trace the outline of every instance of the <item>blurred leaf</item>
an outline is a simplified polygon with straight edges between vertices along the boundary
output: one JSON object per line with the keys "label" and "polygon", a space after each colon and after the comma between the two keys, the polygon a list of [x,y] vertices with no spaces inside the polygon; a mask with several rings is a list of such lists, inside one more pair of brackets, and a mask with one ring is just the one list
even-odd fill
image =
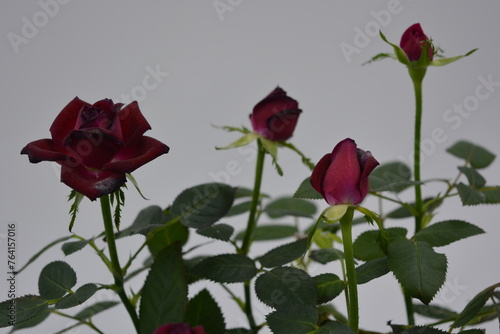
{"label": "blurred leaf", "polygon": [[385,257],[385,253],[382,248],[382,244],[386,247],[392,241],[399,238],[404,238],[408,232],[405,228],[397,227],[392,228],[384,229],[383,231],[377,230],[370,230],[364,232],[357,237],[353,244],[353,249],[355,258],[364,261],[369,261],[378,258]]}
{"label": "blurred leaf", "polygon": [[456,61],[470,55],[479,49],[474,49],[463,55],[453,57],[445,58],[436,58],[432,60],[429,64],[431,66],[442,66],[447,65]]}
{"label": "blurred leaf", "polygon": [[500,287],[500,283],[490,286],[483,290],[474,297],[465,307],[451,326],[452,328],[456,328],[461,327],[465,325],[472,319],[473,319],[486,303],[488,299],[492,296],[495,289]]}
{"label": "blurred leaf", "polygon": [[351,206],[347,204],[339,204],[337,205],[329,206],[328,208],[323,211],[322,217],[324,221],[328,224],[333,224],[340,221],[347,211],[347,209]]}
{"label": "blurred leaf", "polygon": [[299,258],[306,252],[307,248],[307,239],[305,238],[286,244],[282,245],[269,251],[262,256],[256,259],[261,263],[263,267],[269,268],[273,268],[279,266],[287,264]]}
{"label": "blurred leaf", "polygon": [[315,307],[302,305],[292,305],[285,308],[272,312],[266,316],[269,327],[274,334],[301,334],[308,333],[315,329],[315,325],[317,321],[318,317],[317,311]]}
{"label": "blurred leaf", "polygon": [[460,172],[464,174],[467,178],[469,183],[469,186],[475,188],[479,188],[483,187],[486,183],[486,181],[475,169],[463,166],[459,166],[458,168]]}
{"label": "blurred leaf", "polygon": [[310,177],[307,177],[300,185],[298,189],[296,191],[293,196],[294,198],[305,199],[323,199],[323,196],[315,190],[312,186],[310,182]]}
{"label": "blurred leaf", "polygon": [[213,224],[226,215],[232,206],[234,199],[236,189],[230,186],[220,183],[203,184],[184,190],[181,194],[177,196],[172,205],[171,212],[174,216],[179,217],[181,222],[188,227],[199,228],[209,226]]}
{"label": "blurred leaf", "polygon": [[22,297],[7,300],[0,303],[0,328],[8,327],[12,325],[11,321],[15,321],[16,324],[20,324],[40,316],[40,317],[45,316],[46,318],[46,313],[49,312],[47,301],[39,296],[31,295],[27,295]]}
{"label": "blurred leaf", "polygon": [[11,330],[9,333],[16,331],[21,329],[34,327],[38,325],[44,321],[49,317],[51,313],[50,308],[46,308],[43,312],[34,317],[29,319],[29,320],[21,322],[16,322],[16,324]]}
{"label": "blurred leaf", "polygon": [[197,234],[210,238],[223,241],[229,241],[231,237],[234,232],[234,228],[232,226],[225,224],[216,224],[214,225],[197,229],[196,232]]}
{"label": "blurred leaf", "polygon": [[249,211],[250,210],[251,202],[252,201],[246,201],[235,205],[233,205],[226,215],[225,216],[225,217],[229,217],[239,215]]}
{"label": "blurred leaf", "polygon": [[414,326],[399,333],[404,334],[449,334],[449,333],[436,328],[425,326]]}
{"label": "blurred leaf", "polygon": [[204,289],[195,296],[187,303],[186,317],[184,321],[192,327],[200,325],[203,326],[204,330],[207,334],[213,334],[224,333],[225,329],[225,323],[223,315],[219,306],[210,294],[208,290]]}
{"label": "blurred leaf", "polygon": [[84,248],[89,242],[89,240],[78,240],[80,241],[68,242],[63,244],[61,248],[64,254],[67,256],[80,250]]}
{"label": "blurred leaf", "polygon": [[270,203],[264,208],[263,212],[267,213],[270,218],[281,218],[286,216],[305,217],[309,218],[314,216],[317,210],[314,204],[306,200],[295,198],[280,198]]}
{"label": "blurred leaf", "polygon": [[446,220],[448,221],[437,222],[417,232],[413,238],[414,240],[427,242],[429,244],[434,247],[446,246],[456,241],[472,236],[484,233],[484,230],[467,222],[459,220]]}
{"label": "blurred leaf", "polygon": [[163,226],[164,220],[163,211],[160,207],[156,205],[152,205],[141,210],[133,222],[132,225],[118,233],[116,237],[119,238],[139,234],[145,235],[152,230],[159,227]]}
{"label": "blurred leaf", "polygon": [[94,315],[109,309],[121,303],[114,301],[105,301],[103,302],[99,302],[84,309],[79,312],[76,315],[72,316],[82,321],[94,316]]}
{"label": "blurred leaf", "polygon": [[372,280],[385,275],[391,271],[388,265],[387,258],[382,256],[382,258],[378,258],[368,261],[361,265],[355,268],[357,280],[357,284],[364,284]]}
{"label": "blurred leaf", "polygon": [[55,306],[58,309],[65,309],[77,306],[83,303],[91,297],[97,292],[97,287],[94,283],[89,283],[82,286],[76,290],[74,294],[69,294],[67,295],[56,303]]}
{"label": "blurred leaf", "polygon": [[278,267],[259,276],[255,282],[255,291],[259,299],[265,304],[276,309],[282,309],[294,305],[299,305],[305,308],[306,305],[311,306],[315,306],[317,301],[317,294],[316,283],[305,271],[291,267]]}
{"label": "blurred leaf", "polygon": [[336,275],[332,273],[325,273],[317,276],[313,277],[314,282],[315,281],[318,293],[318,297],[317,304],[323,304],[332,300],[342,293],[344,290],[346,283],[342,280]]}
{"label": "blurred leaf", "polygon": [[60,298],[64,295],[76,284],[77,280],[75,271],[71,267],[70,265],[62,261],[54,261],[45,266],[42,270],[39,276],[38,285],[39,293],[41,297],[48,300]]}
{"label": "blurred leaf", "polygon": [[166,247],[178,242],[183,245],[187,242],[189,235],[189,231],[187,227],[178,222],[173,224],[160,227],[150,232],[147,237],[148,242],[147,242],[149,250],[153,256],[155,256]]}
{"label": "blurred leaf", "polygon": [[470,163],[473,168],[479,169],[484,168],[490,165],[495,158],[495,155],[487,150],[481,147],[466,141],[459,141],[449,148],[448,147],[447,152],[458,158],[465,160]]}
{"label": "blurred leaf", "polygon": [[[322,326],[322,327],[311,333],[312,334],[333,334],[331,333],[340,334],[355,334],[353,330],[350,327],[343,323],[336,321],[330,321],[326,323]],[[367,334],[371,334],[368,332],[364,332],[363,330],[363,333]]]}
{"label": "blurred leaf", "polygon": [[315,250],[311,251],[309,257],[310,255],[310,258],[319,263],[324,264],[341,259],[344,259],[344,254],[342,251],[332,248],[324,248],[326,249]]}
{"label": "blurred leaf", "polygon": [[463,205],[466,206],[472,206],[481,204],[485,203],[486,197],[483,193],[478,190],[474,188],[472,188],[462,183],[458,183],[457,188],[458,192]]}
{"label": "blurred leaf", "polygon": [[237,140],[224,147],[216,147],[217,150],[223,150],[228,149],[235,148],[248,145],[256,139],[257,139],[259,135],[255,133],[252,132],[247,134],[243,136]]}
{"label": "blurred leaf", "polygon": [[435,305],[430,305],[414,304],[414,311],[419,314],[426,317],[436,319],[445,320],[455,318],[458,314],[454,311],[448,309],[441,306]]}
{"label": "blurred leaf", "polygon": [[166,323],[182,322],[184,320],[187,302],[187,286],[184,273],[184,267],[182,259],[182,251],[179,243],[174,243],[163,249],[155,258],[142,289],[142,294],[139,311],[139,315],[141,332],[146,333],[151,333],[160,326]]}
{"label": "blurred leaf", "polygon": [[485,195],[485,204],[500,204],[500,187],[486,187],[488,188],[481,189],[481,193]]}
{"label": "blurred leaf", "polygon": [[370,190],[375,192],[390,191],[396,193],[398,193],[411,186],[420,183],[411,180],[411,170],[406,164],[399,162],[389,162],[391,163],[386,163],[379,166],[369,175]]}
{"label": "blurred leaf", "polygon": [[194,266],[191,271],[194,275],[211,280],[216,282],[225,283],[246,282],[253,278],[257,273],[257,269],[253,260],[242,254],[223,254],[205,258]]}
{"label": "blurred leaf", "polygon": [[[265,241],[282,239],[290,237],[295,235],[298,231],[295,226],[285,225],[260,225],[255,228],[253,236],[253,241]],[[236,237],[236,240],[242,240],[244,236],[245,231],[241,231]]]}
{"label": "blurred leaf", "polygon": [[406,239],[399,239],[390,243],[388,250],[388,264],[397,279],[404,289],[410,296],[418,299],[428,305],[443,284],[446,278],[447,262],[446,256],[443,254],[436,253],[428,243],[417,241],[414,242]]}

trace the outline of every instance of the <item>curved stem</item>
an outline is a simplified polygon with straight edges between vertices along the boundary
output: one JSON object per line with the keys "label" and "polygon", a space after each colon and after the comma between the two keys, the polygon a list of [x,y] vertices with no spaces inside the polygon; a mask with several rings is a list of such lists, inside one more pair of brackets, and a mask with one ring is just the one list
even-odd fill
{"label": "curved stem", "polygon": [[359,312],[358,299],[357,284],[353,251],[352,228],[352,222],[354,211],[353,207],[349,207],[344,215],[340,220],[340,224],[342,233],[343,246],[344,250],[347,276],[348,302],[348,316],[349,324],[352,330],[357,334],[359,327]]}
{"label": "curved stem", "polygon": [[127,311],[129,314],[137,333],[139,333],[139,320],[135,308],[131,303],[124,290],[123,281],[124,283],[123,272],[120,265],[115,241],[115,237],[113,227],[113,223],[109,199],[109,195],[105,195],[100,198],[101,207],[105,231],[106,241],[110,255],[112,269],[111,271],[113,275],[118,294]]}

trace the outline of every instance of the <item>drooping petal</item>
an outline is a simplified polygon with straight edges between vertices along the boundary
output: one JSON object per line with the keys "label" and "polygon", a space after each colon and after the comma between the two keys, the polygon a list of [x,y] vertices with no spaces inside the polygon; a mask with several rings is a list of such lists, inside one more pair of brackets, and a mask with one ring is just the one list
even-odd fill
{"label": "drooping petal", "polygon": [[362,200],[358,187],[358,182],[361,172],[359,163],[357,157],[357,147],[353,140],[348,138],[337,144],[332,153],[331,163],[326,173],[323,188],[326,200],[330,205],[343,204],[359,204]]}
{"label": "drooping petal", "polygon": [[134,101],[121,109],[118,115],[121,125],[121,130],[125,146],[132,143],[139,139],[146,131],[151,129],[151,127],[143,115],[140,110],[137,102]]}
{"label": "drooping petal", "polygon": [[66,105],[56,118],[50,128],[52,138],[57,145],[62,146],[63,141],[70,131],[75,129],[75,127],[78,117],[80,111],[83,106],[90,106],[90,104],[75,97],[71,102]]}
{"label": "drooping petal", "polygon": [[143,136],[133,144],[125,147],[117,153],[112,161],[103,165],[104,168],[125,173],[130,173],[136,169],[162,155],[168,153],[169,147],[161,142],[153,138],[147,136]]}
{"label": "drooping petal", "polygon": [[21,154],[27,154],[31,163],[37,163],[43,161],[61,161],[66,159],[67,157],[66,151],[60,146],[54,143],[53,139],[42,139],[28,143],[21,151]]}
{"label": "drooping petal", "polygon": [[61,181],[74,190],[86,196],[92,201],[99,197],[109,194],[119,189],[126,181],[126,177],[124,173],[122,173],[110,170],[104,170],[96,171],[88,169],[81,164],[71,165],[63,162],[61,170]]}

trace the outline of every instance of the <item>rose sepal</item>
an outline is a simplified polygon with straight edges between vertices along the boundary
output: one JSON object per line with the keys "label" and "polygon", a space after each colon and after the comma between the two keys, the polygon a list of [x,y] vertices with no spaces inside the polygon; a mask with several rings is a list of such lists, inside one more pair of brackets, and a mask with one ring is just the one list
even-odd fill
{"label": "rose sepal", "polygon": [[453,57],[445,58],[434,59],[428,64],[431,66],[444,66],[452,63],[463,58],[468,56],[472,54],[478,50],[478,48],[476,48],[472,50],[463,55],[461,55]]}

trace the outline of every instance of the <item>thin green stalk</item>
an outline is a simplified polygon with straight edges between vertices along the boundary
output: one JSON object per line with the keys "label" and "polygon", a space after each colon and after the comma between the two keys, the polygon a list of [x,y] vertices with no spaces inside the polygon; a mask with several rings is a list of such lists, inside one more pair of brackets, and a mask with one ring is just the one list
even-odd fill
{"label": "thin green stalk", "polygon": [[[241,248],[239,251],[241,254],[246,255],[249,253],[255,228],[257,224],[257,209],[260,199],[260,192],[262,180],[265,152],[259,139],[257,142],[257,150],[258,148],[255,174],[255,178],[249,215],[247,226]],[[251,300],[251,295],[250,282],[244,282],[245,300],[245,313],[248,319],[252,333],[257,333],[258,331],[253,315]]]}
{"label": "thin green stalk", "polygon": [[123,281],[124,283],[123,272],[120,265],[115,241],[115,237],[113,227],[113,222],[109,198],[109,195],[105,195],[100,198],[101,207],[105,231],[106,240],[108,247],[112,268],[112,272],[117,290],[119,296],[126,309],[129,314],[137,333],[140,333],[139,326],[139,320],[135,308],[131,303],[124,290]]}
{"label": "thin green stalk", "polygon": [[422,113],[422,81],[423,77],[412,75],[412,79],[415,93],[415,117],[414,140],[414,178],[417,183],[415,186],[415,207],[416,211],[415,220],[415,233],[422,229],[422,215],[423,217],[422,209],[423,203],[422,198],[421,185],[419,184],[421,180],[421,135]]}
{"label": "thin green stalk", "polygon": [[415,325],[414,310],[412,299],[412,297],[407,294],[403,291],[405,300],[405,304],[407,316],[407,320],[409,325]]}
{"label": "thin green stalk", "polygon": [[258,145],[257,159],[256,164],[254,185],[251,204],[247,226],[245,233],[244,238],[241,249],[241,253],[245,255],[249,253],[251,243],[252,243],[253,234],[256,227],[256,216],[257,208],[260,198],[260,191],[262,180],[265,152],[260,141],[257,141]]}
{"label": "thin green stalk", "polygon": [[347,304],[349,325],[354,332],[357,333],[359,328],[359,310],[358,301],[357,282],[356,277],[354,256],[353,251],[352,228],[352,224],[354,209],[355,208],[349,207],[344,215],[340,220],[340,224],[341,228],[347,276],[348,306]]}

